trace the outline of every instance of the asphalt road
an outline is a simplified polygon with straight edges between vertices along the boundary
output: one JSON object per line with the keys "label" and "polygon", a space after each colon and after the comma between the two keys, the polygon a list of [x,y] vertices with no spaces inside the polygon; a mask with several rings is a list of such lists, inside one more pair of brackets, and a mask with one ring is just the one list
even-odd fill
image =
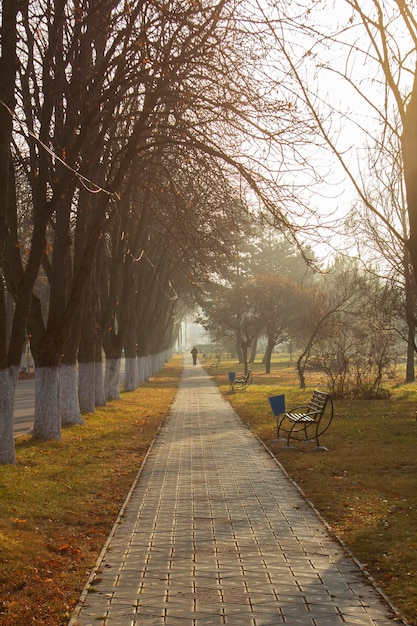
{"label": "asphalt road", "polygon": [[14,431],[15,435],[23,434],[29,431],[33,427],[35,387],[35,381],[33,380],[19,380],[17,384],[15,399],[14,422]]}
{"label": "asphalt road", "polygon": [[[19,380],[17,384],[15,399],[14,422],[14,435],[20,435],[28,432],[33,428],[34,410],[35,386],[35,380]],[[125,363],[123,358],[121,364],[121,383],[124,379]]]}

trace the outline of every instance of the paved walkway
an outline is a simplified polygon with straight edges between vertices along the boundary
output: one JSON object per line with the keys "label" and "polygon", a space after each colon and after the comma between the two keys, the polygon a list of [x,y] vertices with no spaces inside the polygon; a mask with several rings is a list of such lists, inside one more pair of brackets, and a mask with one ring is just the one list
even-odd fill
{"label": "paved walkway", "polygon": [[198,626],[224,624],[250,626],[272,625],[335,626],[339,625],[382,626],[398,623],[375,590],[366,583],[358,567],[329,536],[324,525],[262,445],[242,423],[200,366],[185,365],[183,378],[169,417],[159,433],[86,588],[68,626],[130,626],[141,625]]}

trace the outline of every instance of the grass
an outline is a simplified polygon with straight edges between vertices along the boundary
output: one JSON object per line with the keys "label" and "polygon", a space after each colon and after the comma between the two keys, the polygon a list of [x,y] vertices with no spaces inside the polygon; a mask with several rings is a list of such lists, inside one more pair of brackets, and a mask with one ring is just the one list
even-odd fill
{"label": "grass", "polygon": [[[156,376],[135,392],[123,394],[121,399],[85,417],[86,425],[64,429],[62,442],[39,443],[24,437],[17,442],[17,466],[0,466],[0,626],[26,626],[30,624],[56,626],[67,624],[69,616],[92,569],[149,447],[172,402],[182,368],[182,360],[177,356]],[[311,444],[297,444],[297,450],[290,450],[275,442],[275,422],[268,404],[268,396],[284,392],[288,408],[310,397],[313,386],[321,386],[319,378],[310,372],[307,390],[299,390],[293,367],[284,355],[274,362],[271,375],[264,374],[261,363],[255,363],[253,384],[246,393],[229,394],[228,371],[241,372],[235,361],[222,360],[219,367],[209,369],[225,396],[254,431],[266,444],[327,522],[333,532],[365,566],[376,581],[412,626],[417,626],[417,450],[417,384],[402,385],[399,380],[389,381],[392,393],[391,399],[372,401],[335,401],[335,421],[322,440],[329,452],[313,452]],[[207,367],[216,360],[206,359]]]}
{"label": "grass", "polygon": [[383,400],[335,400],[335,418],[330,428],[323,436],[321,443],[328,448],[327,452],[313,451],[314,444],[297,443],[294,450],[276,441],[275,420],[269,407],[268,396],[284,393],[288,408],[306,402],[316,386],[324,388],[317,374],[310,373],[307,382],[309,387],[303,391],[298,388],[294,368],[283,356],[273,366],[271,375],[265,375],[261,364],[250,365],[255,374],[253,382],[247,393],[237,392],[230,395],[227,372],[236,368],[236,361],[222,361],[219,368],[210,370],[221,390],[252,430],[260,437],[330,526],[331,532],[341,540],[363,565],[411,625],[417,626],[417,453],[417,384],[401,384],[400,379],[387,381],[385,386],[390,388],[391,398]]}
{"label": "grass", "polygon": [[106,540],[149,447],[172,402],[182,369],[182,359],[176,356],[162,371],[134,392],[122,394],[122,399],[83,417],[87,425],[64,429],[62,442],[37,442],[28,437],[19,438],[16,446],[17,462],[15,466],[0,466],[0,626],[27,626],[31,624],[50,626],[66,625],[71,612]]}

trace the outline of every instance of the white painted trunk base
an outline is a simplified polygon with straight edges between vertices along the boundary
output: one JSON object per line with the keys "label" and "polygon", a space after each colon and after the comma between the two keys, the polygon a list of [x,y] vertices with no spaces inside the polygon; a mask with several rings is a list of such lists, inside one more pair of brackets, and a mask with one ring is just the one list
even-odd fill
{"label": "white painted trunk base", "polygon": [[137,361],[136,356],[132,358],[125,358],[125,368],[124,391],[133,391],[137,389],[138,385],[138,380]]}
{"label": "white painted trunk base", "polygon": [[102,361],[95,362],[95,406],[99,407],[106,406],[106,398],[104,382],[103,369],[103,365]]}
{"label": "white painted trunk base", "polygon": [[144,358],[144,369],[145,381],[148,381],[151,375],[150,360],[150,355],[146,355]]}
{"label": "white painted trunk base", "polygon": [[35,409],[33,433],[34,438],[42,440],[61,440],[61,423],[59,407],[59,367],[41,367],[35,369]]}
{"label": "white painted trunk base", "polygon": [[138,382],[138,386],[140,386],[145,380],[145,357],[138,357],[137,360],[137,368]]}
{"label": "white painted trunk base", "polygon": [[12,366],[8,368],[0,370],[0,464],[12,464],[16,463],[13,428],[14,404],[16,387],[19,370],[18,366]]}
{"label": "white painted trunk base", "polygon": [[78,389],[76,365],[65,364],[60,366],[60,396],[59,400],[60,404],[61,426],[67,425],[84,424],[81,414],[78,397]]}

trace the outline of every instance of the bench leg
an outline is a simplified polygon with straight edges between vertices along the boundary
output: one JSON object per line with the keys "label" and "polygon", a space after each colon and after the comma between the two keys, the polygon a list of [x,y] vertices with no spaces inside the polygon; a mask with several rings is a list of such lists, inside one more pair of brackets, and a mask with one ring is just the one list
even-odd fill
{"label": "bench leg", "polygon": [[294,435],[297,433],[303,433],[303,436],[298,440],[303,441],[308,441],[317,437],[310,437],[307,429],[313,425],[311,422],[298,421],[294,421],[294,422],[290,429],[288,433],[287,440],[287,446],[290,446],[290,440],[293,435],[293,439],[299,439]]}
{"label": "bench leg", "polygon": [[277,440],[283,440],[287,439],[287,434],[290,429],[288,424],[286,423],[289,422],[289,421],[285,414],[281,414],[276,417],[276,424]]}
{"label": "bench leg", "polygon": [[[302,423],[302,427],[298,429],[296,428],[301,422],[295,422],[291,428],[288,433],[287,440],[287,447],[291,447],[290,442],[291,437],[298,439],[293,434],[304,431],[304,437],[299,439],[300,441],[309,442],[314,440],[316,444],[313,451],[328,451],[328,448],[320,445],[318,432],[319,424],[310,422],[306,423]],[[308,432],[311,427],[315,428],[314,434]]]}
{"label": "bench leg", "polygon": [[314,449],[316,451],[328,451],[328,448],[324,446],[321,446],[319,440],[319,431],[318,433],[319,427],[319,423],[318,423],[316,428],[316,432],[315,437],[316,445]]}

